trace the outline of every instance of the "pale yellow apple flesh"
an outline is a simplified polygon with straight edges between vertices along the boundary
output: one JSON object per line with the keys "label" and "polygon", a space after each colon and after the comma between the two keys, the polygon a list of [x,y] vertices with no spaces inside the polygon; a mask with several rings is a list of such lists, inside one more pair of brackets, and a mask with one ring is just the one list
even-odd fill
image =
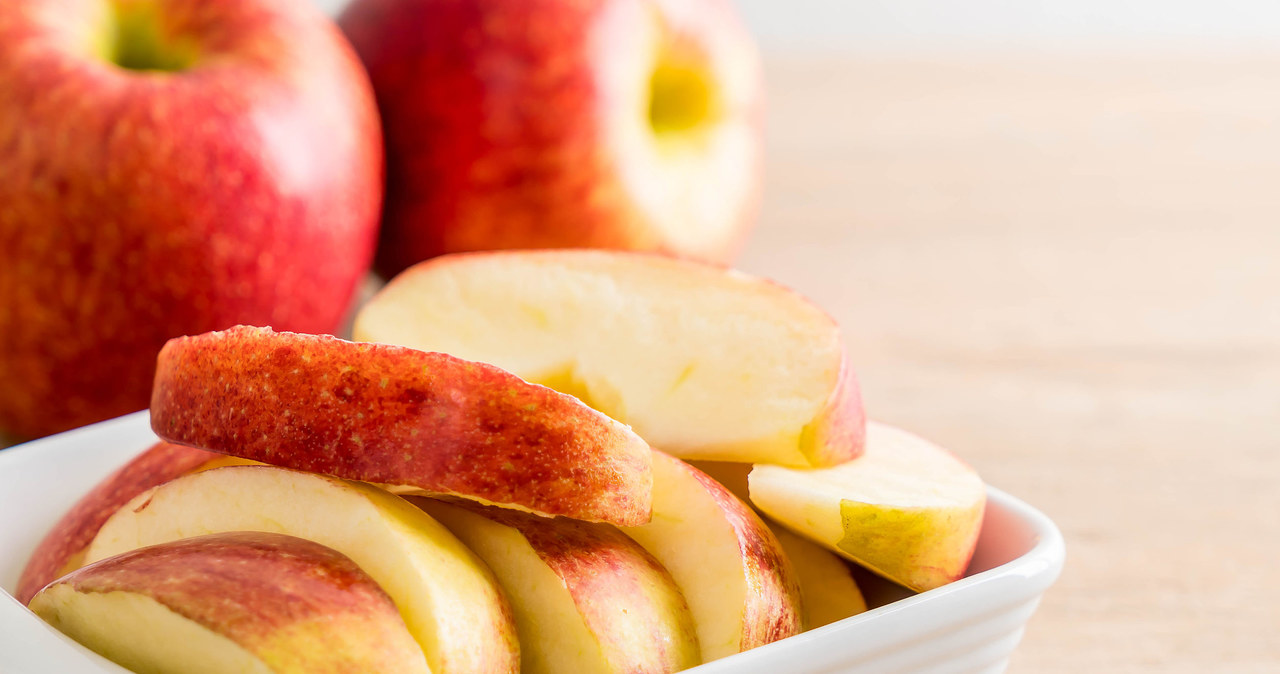
{"label": "pale yellow apple flesh", "polygon": [[985,507],[985,485],[975,471],[947,451],[903,430],[882,424],[869,423],[865,455],[844,464],[826,469],[800,470],[768,465],[756,465],[748,477],[751,501],[770,517],[829,549],[917,592],[933,589],[962,577],[976,545]]}
{"label": "pale yellow apple flesh", "polygon": [[539,517],[516,511],[409,497],[414,502],[447,526],[490,566],[510,599],[521,640],[521,671],[530,674],[554,674],[570,672],[672,672],[699,664],[696,630],[689,609],[670,575],[635,543],[609,525]]}
{"label": "pale yellow apple flesh", "polygon": [[654,514],[649,524],[622,528],[668,569],[686,597],[696,623],[704,663],[797,634],[802,630],[801,598],[797,578],[783,550],[764,522],[743,502],[706,475],[682,461],[654,451]]}
{"label": "pale yellow apple flesh", "polygon": [[389,597],[347,557],[316,543],[280,534],[236,532],[192,538],[129,551],[76,571],[46,587],[30,602],[31,609],[59,630],[107,658],[137,672],[189,672],[195,674],[233,672],[372,672],[428,674],[426,660]]}
{"label": "pale yellow apple flesh", "polygon": [[351,558],[391,596],[435,673],[510,672],[518,670],[518,647],[510,612],[488,568],[443,526],[401,498],[370,485],[269,466],[230,466],[184,476],[141,494],[114,514],[103,526],[85,554],[88,563],[140,547],[188,537],[228,531],[259,531],[289,534],[325,545]]}
{"label": "pale yellow apple flesh", "polygon": [[596,251],[521,251],[444,256],[418,265],[398,276],[360,311],[354,325],[355,338],[450,353],[460,358],[492,363],[521,377],[574,395],[604,413],[627,424],[652,445],[681,458],[773,463],[800,467],[836,465],[861,453],[865,423],[858,388],[847,363],[839,330],[831,318],[801,296],[775,284],[721,268],[639,254]]}
{"label": "pale yellow apple flesh", "polygon": [[814,629],[866,611],[867,605],[847,563],[832,552],[778,525],[769,525],[791,564],[798,578],[803,607],[805,629]]}

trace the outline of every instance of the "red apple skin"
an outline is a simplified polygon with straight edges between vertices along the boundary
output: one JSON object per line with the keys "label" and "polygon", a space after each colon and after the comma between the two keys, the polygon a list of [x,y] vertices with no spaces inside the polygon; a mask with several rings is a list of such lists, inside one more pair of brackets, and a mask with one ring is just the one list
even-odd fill
{"label": "red apple skin", "polygon": [[527,382],[494,366],[391,345],[349,342],[331,337],[274,332],[266,328],[238,327],[230,330],[171,340],[160,353],[151,409],[153,429],[162,439],[275,465],[349,479],[403,486],[528,508],[543,514],[626,524],[648,522],[652,498],[652,453],[647,444],[627,428],[569,396]]}
{"label": "red apple skin", "polygon": [[357,58],[334,24],[308,3],[283,0],[168,0],[152,3],[163,29],[195,42],[199,56],[183,72],[127,71],[97,52],[107,41],[110,4],[95,0],[5,0],[0,7],[0,294],[0,429],[19,438],[40,436],[147,407],[156,354],[168,338],[246,323],[307,332],[335,331],[371,261],[382,197],[383,161],[380,126],[370,83]]}
{"label": "red apple skin", "polygon": [[[612,22],[619,11],[643,18],[645,12],[661,12],[666,2],[646,0],[355,0],[338,20],[369,71],[377,95],[388,146],[388,195],[375,267],[388,278],[431,256],[465,251],[536,248],[600,248],[650,251],[724,264],[733,259],[755,217],[762,174],[763,84],[756,62],[744,65],[758,84],[745,113],[757,132],[746,165],[751,186],[716,243],[697,251],[672,245],[621,178],[620,160],[602,139],[614,116],[631,112],[611,108],[597,81],[605,59],[626,58],[631,49],[621,45],[601,56],[593,44],[622,45],[631,35],[598,35],[597,31],[635,32],[634,21]],[[680,11],[712,15],[715,28],[740,43],[751,43],[731,4],[721,0],[684,3]],[[696,45],[699,34],[686,41]]]}
{"label": "red apple skin", "polygon": [[159,442],[107,477],[81,498],[54,526],[36,548],[21,575],[14,596],[25,605],[43,587],[70,570],[69,566],[78,566],[76,560],[111,515],[119,508],[146,490],[197,469],[222,455],[195,448]]}
{"label": "red apple skin", "polygon": [[[410,636],[395,604],[366,573],[347,557],[321,544],[282,534],[255,532],[230,532],[188,538],[129,551],[82,568],[57,581],[81,593],[131,592],[148,596],[173,611],[224,636],[262,658],[277,671],[358,672],[376,665],[375,671],[426,671],[422,653]],[[290,630],[323,634],[331,648],[316,653],[300,648],[285,648],[280,636]],[[413,667],[405,665],[405,657],[420,665]]]}

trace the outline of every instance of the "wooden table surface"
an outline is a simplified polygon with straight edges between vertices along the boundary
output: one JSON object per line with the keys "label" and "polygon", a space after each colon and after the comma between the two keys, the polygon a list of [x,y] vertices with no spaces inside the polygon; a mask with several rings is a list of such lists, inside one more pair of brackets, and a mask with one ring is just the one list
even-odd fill
{"label": "wooden table surface", "polygon": [[1280,56],[1276,54],[1045,55],[791,58],[769,60],[769,159],[761,222],[739,265],[797,288],[831,311],[845,328],[872,416],[908,427],[956,450],[995,485],[1040,507],[1060,525],[1068,544],[1066,570],[1042,603],[1013,662],[1013,672],[1280,672],[1280,350]]}

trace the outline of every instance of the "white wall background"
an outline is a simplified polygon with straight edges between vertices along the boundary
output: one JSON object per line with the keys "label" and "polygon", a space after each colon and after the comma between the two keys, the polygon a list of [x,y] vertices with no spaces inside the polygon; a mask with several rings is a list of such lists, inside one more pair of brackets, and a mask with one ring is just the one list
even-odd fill
{"label": "white wall background", "polygon": [[[982,45],[1007,43],[1066,42],[1118,42],[1180,38],[1196,38],[1231,43],[1236,42],[1280,44],[1280,0],[734,0],[765,48],[802,49],[836,49],[871,45],[906,46],[940,44]],[[327,10],[336,13],[349,0],[314,0]]]}

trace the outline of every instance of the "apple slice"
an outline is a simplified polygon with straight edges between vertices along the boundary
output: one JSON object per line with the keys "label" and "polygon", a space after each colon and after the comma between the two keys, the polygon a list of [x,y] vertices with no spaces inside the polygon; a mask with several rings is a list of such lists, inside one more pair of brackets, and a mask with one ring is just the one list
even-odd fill
{"label": "apple slice", "polygon": [[697,635],[687,604],[668,572],[632,540],[608,525],[564,519],[548,519],[510,510],[408,497],[448,527],[491,567],[511,602],[521,640],[521,671],[527,674],[574,672],[672,672],[699,665]]}
{"label": "apple slice", "polygon": [[985,485],[975,471],[947,451],[905,431],[883,424],[869,423],[865,455],[833,468],[802,470],[757,464],[748,477],[751,501],[771,517],[820,544],[891,580],[918,592],[932,589],[961,578],[973,553],[982,522],[986,499]]}
{"label": "apple slice", "polygon": [[488,568],[441,525],[399,497],[371,485],[269,466],[228,466],[184,476],[143,493],[121,508],[105,523],[85,554],[89,563],[137,548],[193,536],[230,531],[258,531],[293,535],[322,544],[348,556],[391,596],[434,673],[516,672],[519,664],[518,646],[510,612]]}
{"label": "apple slice", "polygon": [[395,346],[353,343],[326,336],[278,333],[266,328],[241,327],[171,340],[159,356],[151,409],[153,430],[166,440],[277,465],[350,479],[412,487],[434,493],[457,495],[544,514],[637,525],[649,519],[651,481],[650,452],[645,442],[621,424],[567,396],[524,381],[493,366]]}
{"label": "apple slice", "polygon": [[778,285],[721,268],[643,254],[596,251],[521,251],[444,256],[418,265],[400,275],[363,307],[354,322],[354,338],[451,353],[463,358],[492,363],[525,378],[573,394],[599,410],[631,426],[651,444],[681,458],[774,463],[799,467],[835,465],[857,456],[863,445],[864,419],[858,386],[848,365],[837,326],[830,317],[801,296]]}
{"label": "apple slice", "polygon": [[778,525],[770,524],[769,528],[773,532],[795,571],[798,580],[803,607],[805,630],[814,629],[866,611],[867,604],[853,576],[849,564],[824,548]]}
{"label": "apple slice", "polygon": [[346,557],[317,543],[279,534],[236,532],[203,536],[132,550],[75,571],[44,588],[31,602],[30,608],[53,626],[102,656],[134,671],[203,673],[240,672],[270,673],[341,672],[429,673],[422,651],[409,634],[394,604],[370,577]]}
{"label": "apple slice", "polygon": [[25,604],[45,585],[81,565],[84,550],[110,515],[141,492],[224,457],[204,450],[161,442],[153,446],[107,477],[86,494],[58,521],[37,546],[22,573],[14,597]]}
{"label": "apple slice", "polygon": [[802,630],[801,597],[797,579],[788,559],[765,523],[743,502],[701,471],[674,457],[654,451],[654,516],[647,525],[622,528],[670,571],[688,601],[696,623],[704,663],[797,634]]}

